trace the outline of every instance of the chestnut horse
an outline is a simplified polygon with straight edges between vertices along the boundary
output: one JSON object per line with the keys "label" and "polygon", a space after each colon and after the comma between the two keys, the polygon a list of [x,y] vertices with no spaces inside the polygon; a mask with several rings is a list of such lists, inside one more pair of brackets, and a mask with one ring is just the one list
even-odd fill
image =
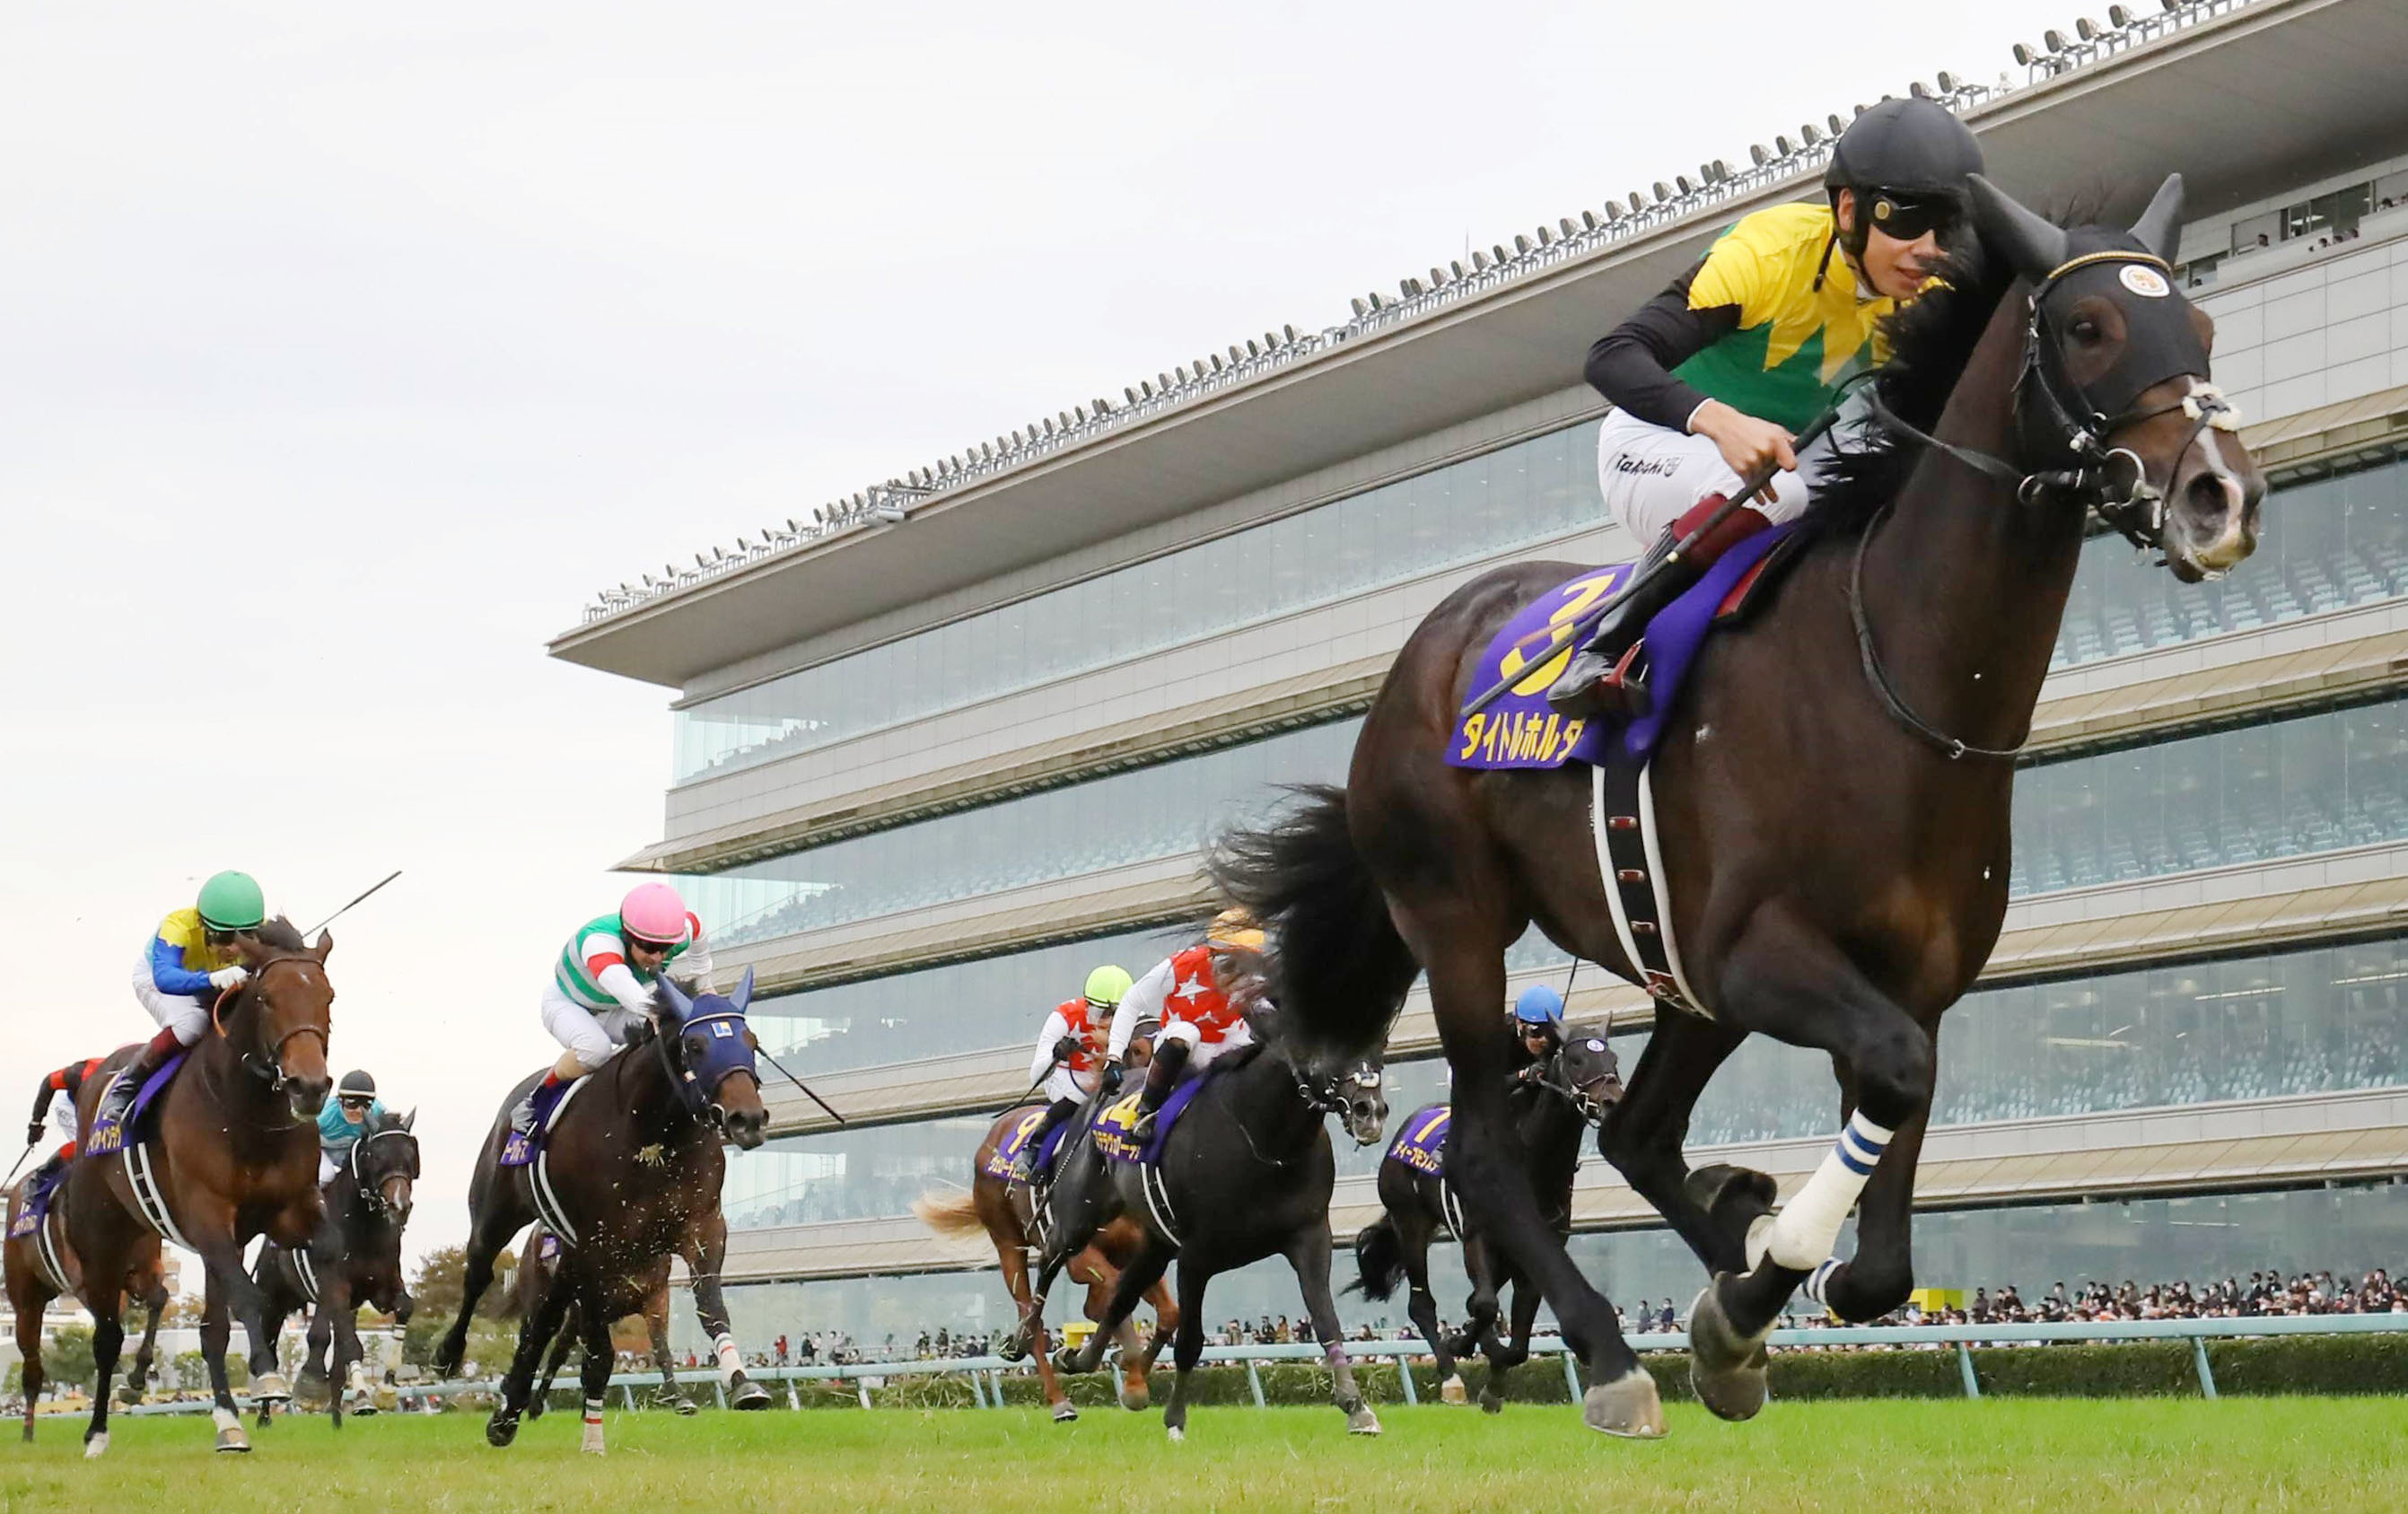
{"label": "chestnut horse", "polygon": [[167,1237],[199,1253],[206,1272],[206,1306],[200,1336],[211,1383],[219,1451],[248,1451],[224,1362],[235,1315],[248,1333],[251,1395],[265,1405],[289,1400],[264,1295],[242,1264],[244,1246],[259,1234],[286,1246],[307,1245],[322,1217],[315,1120],[332,1085],[326,1064],[333,989],[324,969],[331,936],[309,947],[281,917],[237,941],[248,980],[218,996],[211,1032],[203,1036],[150,1111],[145,1138],[110,1153],[93,1150],[92,1117],[102,1093],[137,1049],[120,1049],[86,1081],[78,1100],[83,1148],[61,1190],[68,1241],[84,1264],[84,1303],[94,1318],[95,1392],[85,1455],[100,1456],[108,1444],[109,1386],[123,1342],[121,1310],[126,1283],[162,1231],[146,1213],[145,1199],[155,1199]]}
{"label": "chestnut horse", "polygon": [[[63,1208],[54,1202],[44,1222],[47,1232],[7,1239],[0,1252],[0,1270],[5,1270],[6,1293],[15,1320],[15,1339],[22,1362],[23,1437],[34,1439],[36,1405],[46,1381],[41,1352],[45,1308],[58,1296],[81,1296],[81,1266],[64,1234]],[[169,1297],[165,1281],[164,1257],[156,1236],[136,1248],[123,1292],[147,1308],[146,1326],[121,1393],[128,1404],[139,1402],[152,1364],[157,1333]],[[10,1229],[22,1208],[30,1177],[8,1189],[6,1208]],[[50,1262],[42,1254],[45,1242],[54,1254],[62,1276],[53,1276]]]}
{"label": "chestnut horse", "polygon": [[[2093,507],[2190,583],[2228,572],[2253,550],[2264,481],[2237,436],[2238,418],[2208,382],[2212,327],[2168,275],[2181,209],[2179,178],[2169,179],[2133,229],[2055,226],[1977,178],[1971,188],[1983,251],[1889,322],[1893,357],[1872,384],[1881,434],[1815,493],[1792,564],[1746,630],[1710,639],[1662,736],[1651,772],[1660,917],[1686,981],[1659,983],[1656,1028],[1600,1141],[1605,1154],[1703,1261],[1711,1280],[1692,1310],[1692,1382],[1717,1415],[1745,1419],[1765,1398],[1765,1335],[1800,1285],[1852,1321],[1880,1317],[1909,1296],[1914,1174],[1932,1096],[1939,1019],[1984,968],[2007,911],[2013,758],[2028,735]],[[1457,1098],[1446,1162],[1478,1223],[1542,1290],[1588,1373],[1584,1421],[1614,1435],[1661,1435],[1659,1400],[1603,1296],[1583,1277],[1541,1211],[1506,1107],[1505,952],[1533,921],[1562,950],[1642,982],[1614,921],[1592,838],[1592,775],[1582,768],[1468,771],[1447,758],[1484,648],[1515,612],[1583,568],[1536,562],[1480,575],[1435,607],[1402,649],[1361,730],[1348,779],[1263,830],[1225,837],[1214,871],[1224,892],[1273,927],[1276,1000],[1297,1028],[1340,1050],[1378,1046],[1417,974],[1425,973]],[[1830,1054],[1841,1078],[1842,1134],[1821,1167],[1776,1214],[1770,1177],[1729,1166],[1689,1173],[1681,1149],[1698,1094],[1729,1053],[1755,1033]],[[1829,1254],[1860,1194],[1863,1207],[1853,1257]]]}
{"label": "chestnut horse", "polygon": [[[675,1252],[687,1258],[701,1324],[713,1339],[731,1407],[766,1409],[768,1393],[744,1374],[719,1281],[727,1238],[721,1200],[725,1160],[722,1139],[752,1150],[764,1141],[768,1116],[760,1096],[756,1039],[744,1016],[753,983],[750,969],[734,995],[688,995],[666,976],[657,981],[658,1007],[646,1032],[570,1089],[552,1121],[538,1164],[507,1167],[500,1164],[510,1135],[509,1111],[535,1087],[539,1074],[523,1078],[503,1100],[473,1174],[461,1312],[438,1347],[434,1365],[445,1377],[458,1372],[472,1310],[492,1280],[497,1253],[539,1217],[559,1225],[565,1244],[556,1278],[525,1320],[486,1435],[495,1448],[511,1444],[528,1405],[538,1359],[574,1304],[583,1328],[584,1451],[604,1452],[602,1405],[612,1365],[609,1323],[642,1307],[655,1260]],[[539,1210],[536,1188],[540,1173],[550,1213]]]}

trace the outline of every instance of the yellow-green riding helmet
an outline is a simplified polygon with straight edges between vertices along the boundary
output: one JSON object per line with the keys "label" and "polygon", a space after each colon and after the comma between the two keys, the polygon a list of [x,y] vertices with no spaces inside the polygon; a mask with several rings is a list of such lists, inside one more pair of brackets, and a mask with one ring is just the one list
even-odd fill
{"label": "yellow-green riding helmet", "polygon": [[1091,1006],[1109,1011],[1117,1007],[1134,984],[1131,976],[1124,969],[1114,964],[1103,964],[1093,969],[1086,978],[1083,996]]}

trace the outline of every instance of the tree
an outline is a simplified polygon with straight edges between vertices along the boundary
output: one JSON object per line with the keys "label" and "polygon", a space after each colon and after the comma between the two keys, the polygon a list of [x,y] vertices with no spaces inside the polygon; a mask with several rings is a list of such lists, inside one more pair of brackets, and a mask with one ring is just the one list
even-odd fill
{"label": "tree", "polygon": [[205,1297],[198,1293],[186,1293],[172,1299],[163,1315],[163,1327],[196,1327],[202,1322],[206,1310]]}
{"label": "tree", "polygon": [[[417,1365],[431,1365],[435,1348],[458,1314],[465,1288],[465,1249],[459,1245],[434,1249],[423,1254],[409,1286],[416,1310],[404,1334],[403,1360]],[[495,1258],[495,1282],[480,1300],[478,1314],[489,1321],[503,1317],[509,1302],[509,1278],[514,1267],[513,1254],[506,1250]],[[473,1325],[468,1356],[487,1364],[507,1355],[508,1342],[515,1338],[515,1330]]]}
{"label": "tree", "polygon": [[93,1346],[93,1329],[79,1324],[60,1327],[45,1345],[43,1352],[44,1368],[50,1381],[63,1386],[79,1386],[89,1391],[96,1376],[96,1362]]}

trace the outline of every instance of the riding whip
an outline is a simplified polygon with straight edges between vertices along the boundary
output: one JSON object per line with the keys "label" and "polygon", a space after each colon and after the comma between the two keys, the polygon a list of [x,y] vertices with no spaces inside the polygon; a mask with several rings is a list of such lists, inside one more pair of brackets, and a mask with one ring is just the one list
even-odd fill
{"label": "riding whip", "polygon": [[[1648,571],[1586,614],[1557,629],[1550,643],[1526,664],[1525,671],[1507,676],[1465,706],[1464,716],[1482,712],[1531,675],[1526,668],[1544,665],[1567,649],[1584,642],[1621,600],[1663,573],[1737,511],[1762,492],[1780,470],[1777,464],[1769,464],[1748,476],[1740,491],[1727,498],[1700,524],[1676,544],[1671,552]],[[1839,421],[1841,411],[1837,406],[1825,411],[1793,438],[1793,454],[1812,443]]]}
{"label": "riding whip", "polygon": [[787,1069],[764,1049],[758,1049],[758,1054],[807,1095],[839,1126],[848,1124],[844,1118],[798,1078]]}
{"label": "riding whip", "polygon": [[1025,1093],[1006,1106],[1006,1109],[1019,1107],[1039,1093],[1051,1078],[1054,1070],[1062,1064],[1063,1059],[1057,1054],[1049,1064],[1045,1072],[1039,1075]]}
{"label": "riding whip", "polygon": [[401,875],[402,870],[397,869],[339,908],[316,926],[304,933],[305,937],[315,936],[350,909],[374,894]]}
{"label": "riding whip", "polygon": [[19,1169],[39,1143],[36,1141],[28,1143],[24,1150],[12,1164],[6,1178],[0,1180],[0,1189],[4,1189],[14,1182]]}

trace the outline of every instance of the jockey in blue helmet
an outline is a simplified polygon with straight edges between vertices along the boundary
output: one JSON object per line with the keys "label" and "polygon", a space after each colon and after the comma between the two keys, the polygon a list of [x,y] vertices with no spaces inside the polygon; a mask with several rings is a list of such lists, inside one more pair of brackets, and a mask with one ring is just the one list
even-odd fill
{"label": "jockey in blue helmet", "polygon": [[1560,1048],[1565,1003],[1557,990],[1543,984],[1535,984],[1524,990],[1513,1005],[1512,1017],[1520,1046],[1533,1064],[1541,1063]]}

